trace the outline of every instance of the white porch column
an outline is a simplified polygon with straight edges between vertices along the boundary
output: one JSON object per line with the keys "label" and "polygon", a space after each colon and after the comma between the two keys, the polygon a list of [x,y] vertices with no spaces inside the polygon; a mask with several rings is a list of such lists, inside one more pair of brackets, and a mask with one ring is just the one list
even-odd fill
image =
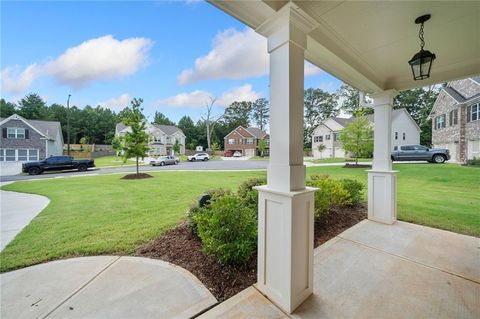
{"label": "white porch column", "polygon": [[393,224],[396,220],[397,215],[396,194],[396,171],[392,170],[391,154],[392,148],[391,142],[392,128],[391,116],[393,104],[393,98],[399,93],[394,90],[389,90],[372,95],[374,110],[374,154],[372,170],[368,171],[368,219],[388,224]]}
{"label": "white porch column", "polygon": [[268,37],[268,51],[270,55],[270,158],[267,177],[267,185],[258,187],[259,195],[258,258],[258,277],[257,288],[286,312],[293,312],[313,291],[313,230],[314,188],[305,188],[305,167],[303,163],[303,103],[304,81],[304,51],[307,43],[306,34],[315,27],[315,21],[302,12],[293,3],[288,3],[271,19],[256,31]]}

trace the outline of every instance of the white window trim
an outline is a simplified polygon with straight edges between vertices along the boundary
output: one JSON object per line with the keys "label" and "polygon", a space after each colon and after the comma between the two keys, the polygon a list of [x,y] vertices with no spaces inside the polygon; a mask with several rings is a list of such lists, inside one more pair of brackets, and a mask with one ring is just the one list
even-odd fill
{"label": "white window trim", "polygon": [[[7,139],[25,139],[26,137],[26,130],[25,128],[11,127],[7,127]],[[9,129],[10,130],[14,130],[14,137],[10,137]],[[23,137],[19,137],[19,130],[23,130]]]}

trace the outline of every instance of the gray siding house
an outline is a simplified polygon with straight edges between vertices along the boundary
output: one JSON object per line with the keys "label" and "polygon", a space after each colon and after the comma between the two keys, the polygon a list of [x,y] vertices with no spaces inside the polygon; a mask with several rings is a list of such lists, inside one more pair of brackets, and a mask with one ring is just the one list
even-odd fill
{"label": "gray siding house", "polygon": [[15,114],[7,118],[0,118],[0,128],[2,133],[0,147],[0,162],[20,162],[40,160],[50,156],[63,155],[63,137],[60,123],[55,121],[29,120]]}
{"label": "gray siding house", "polygon": [[459,162],[464,162],[468,159],[476,158],[480,158],[480,76],[450,82],[442,90],[439,94],[435,102],[430,115],[432,122],[432,143],[434,147],[445,148],[449,149],[452,159]]}

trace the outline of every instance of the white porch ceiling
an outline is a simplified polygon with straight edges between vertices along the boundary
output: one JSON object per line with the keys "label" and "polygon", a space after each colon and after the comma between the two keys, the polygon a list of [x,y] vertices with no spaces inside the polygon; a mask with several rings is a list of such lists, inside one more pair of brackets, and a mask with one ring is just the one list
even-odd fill
{"label": "white porch ceiling", "polygon": [[[299,1],[293,3],[318,22],[319,26],[308,35],[308,47],[305,54],[307,60],[340,79],[360,89],[370,93],[382,90],[394,89],[402,90],[434,83],[438,83],[480,74],[480,1]],[[232,1],[210,0],[212,4],[255,29],[276,13],[287,1]],[[423,81],[414,81],[407,61],[419,50],[418,27],[414,22],[415,18],[428,12],[433,17],[425,25],[425,48],[436,54],[437,58],[434,63],[430,78]]]}

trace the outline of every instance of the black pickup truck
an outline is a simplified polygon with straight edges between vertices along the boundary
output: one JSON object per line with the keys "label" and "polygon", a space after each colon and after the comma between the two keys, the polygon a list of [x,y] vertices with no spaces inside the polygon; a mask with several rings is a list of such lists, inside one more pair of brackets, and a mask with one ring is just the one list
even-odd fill
{"label": "black pickup truck", "polygon": [[37,175],[42,173],[45,171],[76,170],[82,172],[87,170],[88,168],[95,167],[94,160],[87,159],[83,160],[75,160],[70,156],[53,156],[37,162],[28,162],[22,164],[22,171],[31,175]]}

